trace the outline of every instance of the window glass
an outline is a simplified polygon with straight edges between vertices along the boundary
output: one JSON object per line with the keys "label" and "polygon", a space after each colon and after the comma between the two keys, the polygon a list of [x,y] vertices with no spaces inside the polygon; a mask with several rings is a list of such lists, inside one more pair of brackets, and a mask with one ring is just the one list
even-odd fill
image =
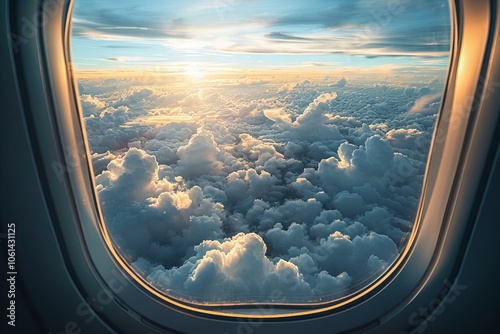
{"label": "window glass", "polygon": [[312,304],[332,301],[360,290],[378,278],[401,254],[411,233],[419,203],[428,153],[449,63],[450,35],[449,3],[443,0],[397,1],[365,0],[292,1],[230,0],[188,1],[76,0],[72,20],[72,57],[95,177],[96,188],[104,221],[116,249],[138,275],[169,297],[195,304]]}

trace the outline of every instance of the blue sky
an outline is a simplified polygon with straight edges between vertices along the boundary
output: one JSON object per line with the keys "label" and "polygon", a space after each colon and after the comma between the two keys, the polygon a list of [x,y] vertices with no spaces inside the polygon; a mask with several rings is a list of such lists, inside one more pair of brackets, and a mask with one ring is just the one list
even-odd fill
{"label": "blue sky", "polygon": [[170,1],[154,0],[143,1],[123,0],[119,2],[107,0],[77,0],[73,13],[73,37],[72,41],[73,61],[77,69],[150,68],[162,68],[172,72],[186,71],[186,63],[195,71],[214,71],[238,69],[271,69],[297,67],[320,67],[334,70],[347,67],[369,68],[390,65],[403,67],[434,66],[447,67],[450,32],[449,5],[447,0],[407,0],[393,1],[371,0],[318,0],[314,1],[280,0],[271,1],[251,0]]}

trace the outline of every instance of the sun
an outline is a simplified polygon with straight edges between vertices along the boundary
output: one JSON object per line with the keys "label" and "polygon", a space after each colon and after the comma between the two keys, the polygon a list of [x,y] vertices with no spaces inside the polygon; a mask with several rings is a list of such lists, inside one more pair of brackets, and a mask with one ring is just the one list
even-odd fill
{"label": "sun", "polygon": [[185,70],[185,74],[194,79],[198,79],[203,77],[204,73],[203,72],[198,65],[199,64],[190,64],[188,65],[187,65]]}

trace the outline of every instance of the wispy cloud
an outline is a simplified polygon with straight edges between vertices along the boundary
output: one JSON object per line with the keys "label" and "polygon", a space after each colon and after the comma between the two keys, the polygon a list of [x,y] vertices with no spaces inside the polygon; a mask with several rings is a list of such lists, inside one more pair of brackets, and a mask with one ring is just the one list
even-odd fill
{"label": "wispy cloud", "polygon": [[107,58],[103,58],[104,61],[116,62],[120,62],[124,61],[120,58],[114,57],[111,57]]}

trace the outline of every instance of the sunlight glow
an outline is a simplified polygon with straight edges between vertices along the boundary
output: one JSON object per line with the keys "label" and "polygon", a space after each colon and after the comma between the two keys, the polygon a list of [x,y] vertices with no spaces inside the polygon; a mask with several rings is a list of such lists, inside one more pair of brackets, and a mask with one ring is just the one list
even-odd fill
{"label": "sunlight glow", "polygon": [[192,64],[188,64],[185,70],[185,74],[191,78],[192,79],[199,79],[204,77],[204,73],[198,64],[194,63],[190,63]]}

